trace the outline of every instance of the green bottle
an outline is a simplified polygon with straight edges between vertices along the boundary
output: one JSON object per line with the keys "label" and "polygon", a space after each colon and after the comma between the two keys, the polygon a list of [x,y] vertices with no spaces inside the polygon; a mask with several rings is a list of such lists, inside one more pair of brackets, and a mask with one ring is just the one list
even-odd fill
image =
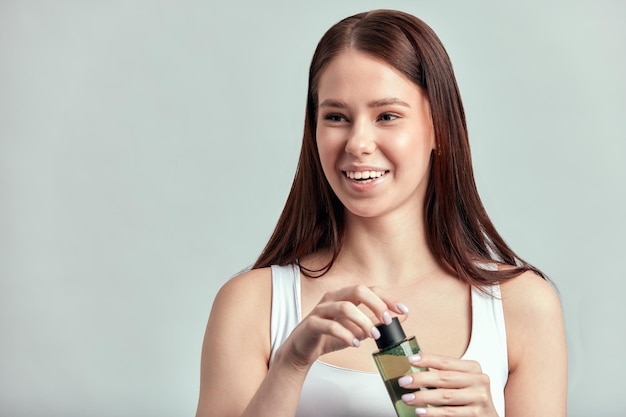
{"label": "green bottle", "polygon": [[409,356],[419,353],[420,349],[415,337],[407,338],[397,318],[398,317],[394,317],[389,325],[384,324],[380,324],[375,327],[379,330],[381,336],[376,341],[379,351],[374,353],[373,356],[379,371],[395,409],[398,417],[415,417],[415,407],[409,406],[404,403],[401,398],[404,393],[412,393],[416,389],[406,389],[399,386],[398,379],[403,376],[423,371],[427,371],[427,368],[419,368],[411,365],[408,359]]}

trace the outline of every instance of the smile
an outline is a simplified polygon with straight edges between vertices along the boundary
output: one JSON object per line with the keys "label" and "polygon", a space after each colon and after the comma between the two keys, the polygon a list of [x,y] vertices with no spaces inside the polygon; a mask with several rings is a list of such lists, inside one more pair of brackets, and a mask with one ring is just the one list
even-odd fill
{"label": "smile", "polygon": [[343,171],[345,176],[350,179],[364,182],[378,178],[386,174],[389,171]]}

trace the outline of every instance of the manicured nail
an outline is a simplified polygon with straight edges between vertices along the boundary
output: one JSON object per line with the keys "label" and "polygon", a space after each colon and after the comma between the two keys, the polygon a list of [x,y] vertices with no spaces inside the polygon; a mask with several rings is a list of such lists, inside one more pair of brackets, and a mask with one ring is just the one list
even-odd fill
{"label": "manicured nail", "polygon": [[420,361],[421,360],[421,356],[419,354],[409,355],[408,359],[410,363],[416,363]]}
{"label": "manicured nail", "polygon": [[408,314],[409,310],[407,306],[401,303],[399,303],[398,302],[397,307],[402,313],[407,314]]}
{"label": "manicured nail", "polygon": [[354,347],[358,347],[360,346],[360,342],[359,339],[355,338],[354,338],[352,343]]}
{"label": "manicured nail", "polygon": [[383,322],[388,325],[392,323],[392,319],[390,314],[388,313],[390,312],[385,311],[383,314]]}
{"label": "manicured nail", "polygon": [[406,403],[413,401],[415,399],[415,395],[411,393],[408,393],[401,396],[402,400]]}
{"label": "manicured nail", "polygon": [[381,336],[380,331],[375,327],[374,326],[371,330],[371,336],[376,340],[380,338]]}
{"label": "manicured nail", "polygon": [[404,376],[400,378],[399,377],[398,382],[399,386],[403,387],[412,383],[413,379],[411,376]]}
{"label": "manicured nail", "polygon": [[428,411],[424,408],[416,408],[415,411],[416,415],[425,415],[427,412]]}

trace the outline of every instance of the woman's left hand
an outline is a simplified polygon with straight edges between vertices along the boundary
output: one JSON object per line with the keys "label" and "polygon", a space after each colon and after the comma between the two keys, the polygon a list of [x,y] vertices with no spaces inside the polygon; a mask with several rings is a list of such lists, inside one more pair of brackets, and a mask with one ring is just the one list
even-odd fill
{"label": "woman's left hand", "polygon": [[[498,417],[497,413],[494,407],[491,395],[489,377],[483,373],[480,365],[477,361],[465,360],[442,356],[426,354],[419,354],[410,357],[411,364],[417,367],[430,369],[428,371],[415,373],[401,378],[398,382],[404,389],[415,389],[416,391],[402,397],[404,402],[408,405],[416,407],[416,415],[441,416],[465,416]],[[423,387],[430,387],[435,389],[418,390]],[[426,408],[426,404],[438,406]]]}

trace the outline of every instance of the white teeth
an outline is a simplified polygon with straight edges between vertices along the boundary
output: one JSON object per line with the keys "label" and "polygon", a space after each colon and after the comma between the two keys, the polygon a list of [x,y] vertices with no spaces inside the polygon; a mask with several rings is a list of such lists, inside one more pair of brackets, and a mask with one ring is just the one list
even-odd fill
{"label": "white teeth", "polygon": [[356,180],[362,179],[362,180],[378,178],[386,173],[383,171],[346,171],[345,174],[348,178],[353,179],[358,179]]}

